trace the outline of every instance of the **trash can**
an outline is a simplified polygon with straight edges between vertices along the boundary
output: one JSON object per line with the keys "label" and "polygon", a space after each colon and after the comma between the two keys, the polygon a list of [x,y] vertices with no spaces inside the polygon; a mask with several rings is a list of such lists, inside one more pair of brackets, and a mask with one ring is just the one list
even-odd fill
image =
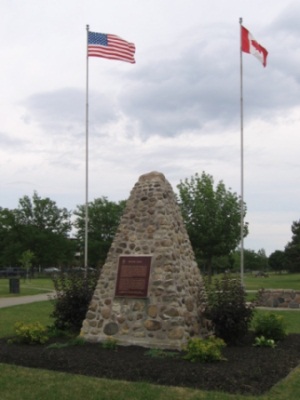
{"label": "trash can", "polygon": [[20,279],[18,278],[9,278],[9,292],[12,293],[20,293]]}

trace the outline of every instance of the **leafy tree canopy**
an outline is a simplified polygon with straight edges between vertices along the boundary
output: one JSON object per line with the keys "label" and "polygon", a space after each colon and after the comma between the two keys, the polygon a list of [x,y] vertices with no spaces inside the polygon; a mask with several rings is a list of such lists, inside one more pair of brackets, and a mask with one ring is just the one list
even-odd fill
{"label": "leafy tree canopy", "polygon": [[65,208],[58,208],[55,202],[48,198],[41,199],[35,191],[31,200],[28,196],[25,196],[19,200],[19,205],[17,210],[15,210],[16,221],[21,225],[29,225],[34,226],[41,230],[48,231],[55,233],[66,235],[71,229],[71,220],[70,222],[71,213]]}
{"label": "leafy tree canopy", "polygon": [[[186,179],[177,186],[179,190],[179,202],[188,233],[195,253],[198,260],[205,259],[208,267],[208,273],[211,274],[211,264],[213,256],[220,256],[229,255],[238,245],[240,241],[241,225],[241,199],[229,189],[227,189],[221,180],[215,187],[214,181],[212,176],[202,172],[201,177],[197,173],[189,179],[191,180]],[[248,226],[246,222],[243,228],[245,237],[248,233]],[[243,211],[246,216],[246,205],[244,204]]]}
{"label": "leafy tree canopy", "polygon": [[[94,201],[89,203],[88,210],[88,258],[90,266],[102,266],[105,261],[106,256],[111,244],[118,226],[126,204],[126,201],[113,202],[108,200],[107,197],[96,198]],[[83,255],[85,231],[85,205],[79,205],[74,213],[76,217],[75,226],[78,230],[76,236],[80,244],[82,254]]]}
{"label": "leafy tree canopy", "polygon": [[15,266],[21,264],[22,256],[27,251],[34,253],[34,265],[43,267],[47,266],[60,265],[70,262],[74,256],[73,243],[69,240],[68,235],[71,229],[71,213],[65,208],[58,208],[55,202],[47,198],[40,198],[37,193],[35,191],[32,198],[25,196],[19,200],[18,208],[13,210],[5,209],[0,208],[0,245],[1,249],[0,258],[0,264],[7,266]]}
{"label": "leafy tree canopy", "polygon": [[298,221],[294,221],[291,228],[292,234],[292,239],[287,245],[285,248],[286,268],[291,272],[300,272],[300,220]]}
{"label": "leafy tree canopy", "polygon": [[[256,251],[249,249],[244,249],[244,267],[245,271],[266,271],[268,268],[268,258],[266,254],[264,249],[261,249],[256,252]],[[234,264],[236,271],[238,271],[240,267],[240,250],[234,252],[235,263]]]}
{"label": "leafy tree canopy", "polygon": [[285,269],[286,260],[285,259],[285,252],[283,251],[277,250],[270,254],[269,259],[269,265],[271,269],[271,270],[279,272]]}

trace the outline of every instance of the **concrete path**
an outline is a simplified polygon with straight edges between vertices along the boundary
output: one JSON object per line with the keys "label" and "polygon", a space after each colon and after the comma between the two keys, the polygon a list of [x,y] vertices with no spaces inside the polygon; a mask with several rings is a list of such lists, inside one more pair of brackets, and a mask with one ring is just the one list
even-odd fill
{"label": "concrete path", "polygon": [[42,294],[27,296],[10,297],[0,298],[0,308],[3,308],[17,305],[33,303],[34,302],[46,301],[49,300],[54,297],[55,293],[56,292],[49,292],[51,293]]}

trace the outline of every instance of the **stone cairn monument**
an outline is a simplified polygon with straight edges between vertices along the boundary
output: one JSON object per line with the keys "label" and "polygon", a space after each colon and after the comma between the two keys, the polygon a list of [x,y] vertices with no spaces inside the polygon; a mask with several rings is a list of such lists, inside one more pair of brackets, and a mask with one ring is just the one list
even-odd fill
{"label": "stone cairn monument", "polygon": [[171,186],[162,173],[152,172],[141,176],[132,190],[119,226],[103,267],[80,333],[88,342],[101,342],[113,337],[121,345],[138,345],[151,348],[181,349],[191,336],[203,336],[206,332],[205,326],[200,326],[198,297],[199,289],[204,290],[202,280],[176,198]]}

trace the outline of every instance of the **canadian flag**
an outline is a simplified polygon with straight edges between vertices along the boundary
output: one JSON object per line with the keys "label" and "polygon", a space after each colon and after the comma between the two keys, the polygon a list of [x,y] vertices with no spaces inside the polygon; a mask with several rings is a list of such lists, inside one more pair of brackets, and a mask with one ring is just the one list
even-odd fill
{"label": "canadian flag", "polygon": [[262,63],[264,67],[266,67],[268,52],[264,47],[259,44],[248,30],[242,26],[241,27],[241,47],[242,51],[253,55]]}

